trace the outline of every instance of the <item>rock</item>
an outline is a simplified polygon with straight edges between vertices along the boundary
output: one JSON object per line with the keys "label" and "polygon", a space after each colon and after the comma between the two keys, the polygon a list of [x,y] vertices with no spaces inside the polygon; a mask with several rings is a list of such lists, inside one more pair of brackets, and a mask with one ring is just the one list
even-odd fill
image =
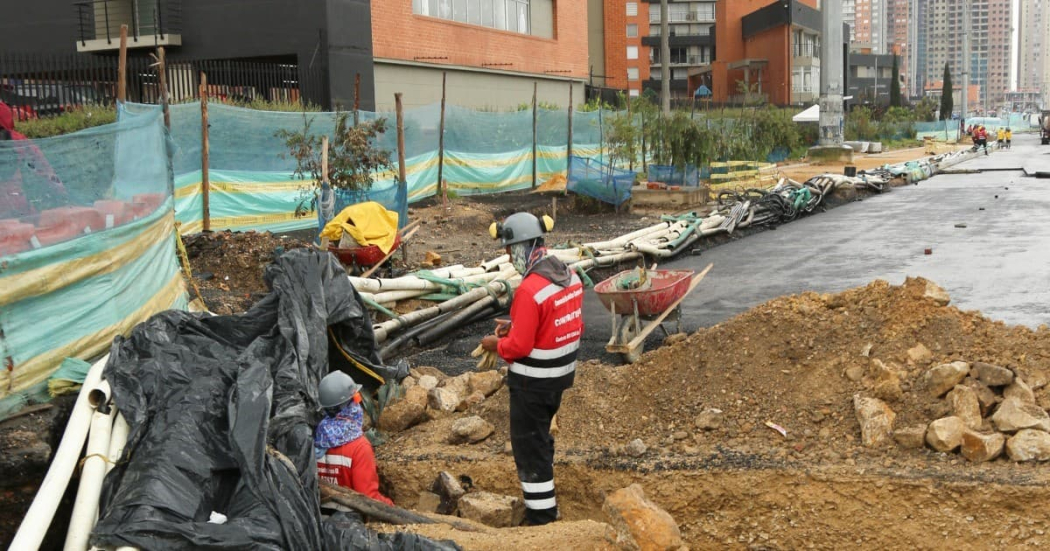
{"label": "rock", "polygon": [[617,544],[626,549],[647,551],[678,550],[684,546],[679,528],[671,515],[647,498],[641,486],[637,484],[632,485],[609,494],[606,498],[602,508],[617,533]]}
{"label": "rock", "polygon": [[466,492],[457,478],[447,471],[441,471],[431,486],[431,492],[439,498],[439,505],[436,512],[440,514],[450,515],[456,511],[459,500]]}
{"label": "rock", "polygon": [[961,445],[963,433],[967,430],[964,421],[958,417],[950,416],[933,421],[928,427],[925,438],[927,444],[937,451],[942,452],[950,452],[957,448]]}
{"label": "rock", "polygon": [[1023,402],[1014,396],[1004,400],[999,406],[992,418],[993,423],[998,431],[1011,433],[1024,429],[1035,429],[1050,433],[1050,416],[1041,408],[1033,403]]}
{"label": "rock", "polygon": [[723,423],[723,411],[715,408],[708,408],[699,414],[694,423],[697,429],[704,430],[714,430],[720,428]]}
{"label": "rock", "polygon": [[688,432],[684,431],[677,431],[672,434],[673,440],[678,441],[687,439],[689,436]]}
{"label": "rock", "polygon": [[436,252],[432,251],[425,251],[425,258],[422,264],[426,266],[433,267],[440,266],[442,263],[442,256]]}
{"label": "rock", "polygon": [[857,382],[861,380],[865,373],[865,368],[861,365],[854,364],[846,368],[844,372],[846,378],[853,382]]}
{"label": "rock", "polygon": [[908,449],[922,449],[925,445],[925,436],[927,428],[924,424],[923,426],[918,426],[906,427],[894,430],[893,437],[896,442],[900,447]]}
{"label": "rock", "polygon": [[1015,461],[1045,461],[1050,460],[1050,434],[1042,431],[1027,429],[1019,431],[1007,440],[1005,447],[1008,456]]}
{"label": "rock", "polygon": [[627,444],[624,450],[627,454],[633,457],[641,457],[647,451],[647,447],[641,439],[636,438]]}
{"label": "rock", "polygon": [[930,394],[935,397],[941,397],[965,379],[969,372],[969,364],[965,362],[957,361],[952,363],[941,364],[930,369],[925,373],[924,378],[926,387]]}
{"label": "rock", "polygon": [[873,343],[869,343],[864,346],[864,347],[861,352],[860,355],[864,357],[870,357],[872,349],[873,349]]}
{"label": "rock", "polygon": [[933,353],[923,344],[920,343],[915,346],[906,352],[910,362],[916,365],[927,365],[933,360]]}
{"label": "rock", "polygon": [[430,391],[438,386],[438,379],[430,375],[424,375],[418,379],[418,386],[426,391]]}
{"label": "rock", "polygon": [[961,443],[961,453],[967,460],[977,463],[993,460],[1001,454],[1006,440],[1005,436],[999,433],[986,434],[982,434],[972,431],[964,431]]}
{"label": "rock", "polygon": [[976,396],[981,409],[982,415],[988,415],[993,407],[999,402],[998,396],[992,389],[983,383],[975,379],[968,377],[963,384],[974,390]]}
{"label": "rock", "polygon": [[461,397],[453,390],[445,387],[431,388],[428,394],[428,404],[430,408],[443,412],[451,412],[455,411],[461,402]]}
{"label": "rock", "polygon": [[429,513],[439,513],[442,501],[440,496],[432,492],[423,491],[419,494],[415,508],[417,511]]}
{"label": "rock", "polygon": [[438,382],[445,380],[449,376],[437,368],[430,366],[418,366],[411,369],[410,374],[418,380],[425,375],[432,375]]}
{"label": "rock", "polygon": [[486,397],[490,396],[500,389],[503,384],[503,378],[497,371],[473,372],[469,379],[468,389],[471,393],[480,392]]}
{"label": "rock", "polygon": [[977,379],[981,382],[989,386],[1006,386],[1013,382],[1014,378],[1014,374],[1011,370],[998,366],[982,362],[974,362],[972,366],[976,371]]}
{"label": "rock", "polygon": [[950,296],[944,289],[932,282],[926,280],[926,285],[924,294],[924,298],[932,300],[939,306],[945,306],[949,304],[950,300]]}
{"label": "rock", "polygon": [[454,391],[459,397],[464,397],[470,394],[469,389],[469,381],[472,374],[468,372],[455,377],[448,378],[438,384],[439,387],[450,389]]}
{"label": "rock", "polygon": [[380,415],[378,422],[378,429],[385,432],[400,432],[420,422],[424,417],[428,401],[428,392],[419,386],[414,386],[407,389],[403,398],[387,405]]}
{"label": "rock", "polygon": [[467,443],[477,443],[489,437],[494,431],[494,425],[477,416],[471,416],[455,420],[453,424],[449,441],[454,444]]}
{"label": "rock", "polygon": [[864,397],[856,393],[853,398],[856,418],[860,425],[863,444],[868,447],[873,447],[881,445],[889,440],[896,415],[885,402],[876,398]]}
{"label": "rock", "polygon": [[981,408],[976,394],[972,388],[961,385],[956,385],[952,391],[948,393],[947,399],[952,411],[952,416],[958,417],[965,423],[968,428],[976,430],[980,428],[982,421]]}
{"label": "rock", "polygon": [[1003,390],[1003,395],[1004,399],[1015,398],[1024,403],[1035,404],[1035,395],[1031,388],[1019,377],[1015,377],[1012,383]]}
{"label": "rock", "polygon": [[880,399],[891,402],[895,402],[900,401],[903,397],[900,378],[895,370],[887,366],[881,360],[875,359],[872,362],[872,368],[874,373],[873,394]]}
{"label": "rock", "polygon": [[458,513],[460,517],[479,522],[495,528],[501,528],[517,526],[522,523],[525,513],[525,505],[521,498],[478,491],[465,495],[458,502]]}
{"label": "rock", "polygon": [[407,391],[410,388],[412,388],[418,385],[417,381],[414,377],[408,376],[401,381],[401,385],[403,389]]}
{"label": "rock", "polygon": [[460,405],[458,409],[465,410],[469,408],[482,403],[485,399],[485,395],[480,392],[474,392],[468,396],[464,400]]}

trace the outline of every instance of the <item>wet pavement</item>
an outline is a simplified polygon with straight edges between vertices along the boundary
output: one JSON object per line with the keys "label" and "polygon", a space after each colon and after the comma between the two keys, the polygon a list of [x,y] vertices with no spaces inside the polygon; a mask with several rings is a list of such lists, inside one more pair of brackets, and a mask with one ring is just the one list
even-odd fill
{"label": "wet pavement", "polygon": [[[710,262],[715,267],[683,304],[683,328],[688,331],[715,324],[775,297],[807,291],[837,292],[881,278],[898,285],[908,276],[922,276],[944,287],[952,297],[952,304],[966,310],[978,310],[991,319],[1033,327],[1050,323],[1050,180],[1024,176],[1026,172],[1050,171],[1050,146],[1040,145],[1036,134],[1016,134],[1012,148],[956,165],[958,169],[987,171],[982,173],[940,175],[914,186],[894,188],[891,192],[856,202],[707,250],[700,256],[688,256],[660,265],[665,268],[700,270]],[[610,332],[610,316],[591,291],[585,300],[586,333],[583,357],[599,357]]]}

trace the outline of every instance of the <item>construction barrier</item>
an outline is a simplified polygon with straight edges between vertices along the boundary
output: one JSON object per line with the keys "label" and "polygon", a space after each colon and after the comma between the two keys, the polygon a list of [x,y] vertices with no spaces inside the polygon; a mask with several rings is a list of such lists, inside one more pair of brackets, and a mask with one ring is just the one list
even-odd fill
{"label": "construction barrier", "polygon": [[149,112],[121,113],[120,122],[59,137],[32,141],[0,141],[0,183],[10,196],[27,198],[15,205],[9,200],[0,216],[0,353],[7,369],[0,370],[0,399],[44,381],[67,357],[89,359],[106,351],[115,336],[125,334],[136,324],[165,309],[186,307],[186,295],[175,253],[175,224],[168,143],[159,109]]}
{"label": "construction barrier", "polygon": [[567,180],[566,189],[571,192],[590,197],[606,203],[612,204],[618,207],[631,198],[631,191],[635,178],[635,173],[630,171],[618,169],[594,159],[574,156],[571,160],[571,166]]}

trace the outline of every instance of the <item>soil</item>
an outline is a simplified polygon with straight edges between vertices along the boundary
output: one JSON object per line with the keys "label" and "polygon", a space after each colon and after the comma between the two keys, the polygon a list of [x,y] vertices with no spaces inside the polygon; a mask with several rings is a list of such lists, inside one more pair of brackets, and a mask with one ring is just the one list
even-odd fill
{"label": "soil", "polygon": [[[876,154],[856,154],[852,163],[858,171],[877,168],[887,165],[911,161],[930,155],[923,146],[911,148],[894,150]],[[801,164],[790,164],[779,167],[780,176],[803,182],[815,176],[827,173],[844,174],[846,163],[803,163]],[[965,149],[969,146],[963,145],[937,143],[936,148],[936,154]]]}

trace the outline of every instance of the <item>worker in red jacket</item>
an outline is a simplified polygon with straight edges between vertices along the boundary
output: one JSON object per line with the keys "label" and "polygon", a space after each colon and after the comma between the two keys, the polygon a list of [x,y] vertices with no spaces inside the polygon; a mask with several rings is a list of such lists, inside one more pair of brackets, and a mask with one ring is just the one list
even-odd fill
{"label": "worker in red jacket", "polygon": [[563,391],[571,387],[574,381],[576,358],[583,330],[582,305],[583,286],[579,277],[556,257],[546,255],[543,234],[553,228],[553,221],[545,216],[543,221],[528,213],[515,213],[491,229],[493,236],[501,239],[514,266],[524,277],[511,302],[511,325],[498,327],[495,335],[486,336],[481,343],[484,349],[496,352],[510,364],[507,381],[510,394],[510,428],[512,448],[526,507],[526,522],[531,525],[542,525],[558,519],[553,472],[554,440],[550,432],[551,423],[560,406]]}
{"label": "worker in red jacket", "polygon": [[393,505],[392,501],[380,493],[374,451],[369,441],[363,434],[363,410],[361,406],[360,386],[346,373],[338,371],[327,374],[321,381],[319,387],[319,403],[326,411],[326,416],[319,424],[315,433],[314,448],[320,480],[351,489],[388,505]]}
{"label": "worker in red jacket", "polygon": [[0,218],[16,218],[37,213],[38,211],[68,204],[69,200],[66,190],[39,148],[14,128],[14,111],[5,103],[0,100],[0,142],[21,142],[17,144],[5,143],[0,153]]}

